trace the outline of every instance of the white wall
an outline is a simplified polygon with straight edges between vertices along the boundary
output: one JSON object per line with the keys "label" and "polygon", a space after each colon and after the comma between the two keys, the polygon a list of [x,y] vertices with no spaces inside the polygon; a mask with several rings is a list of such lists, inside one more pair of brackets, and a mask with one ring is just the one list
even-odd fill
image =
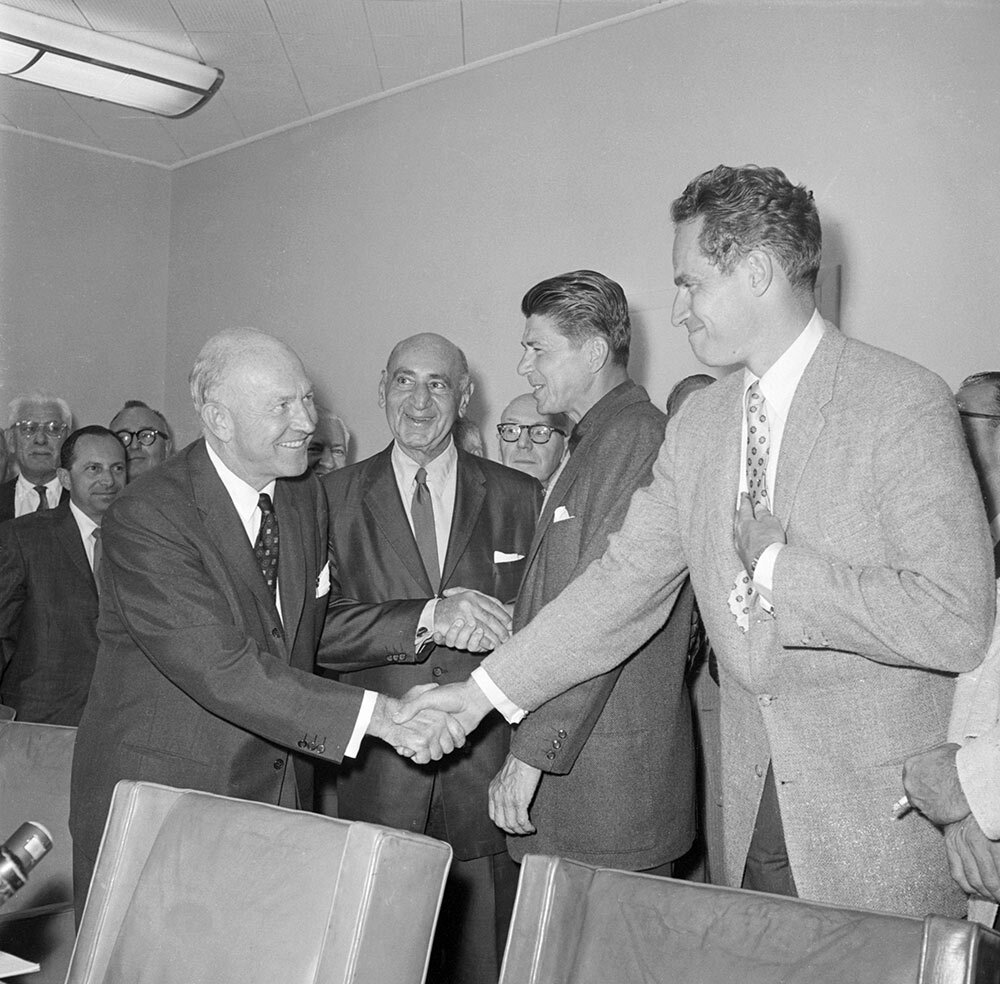
{"label": "white wall", "polygon": [[163,402],[165,383],[164,355],[169,245],[169,172],[2,130],[0,140],[0,418],[6,418],[6,403],[17,394],[43,389],[65,396],[74,410],[77,424],[106,423],[127,398],[140,398],[156,407]]}

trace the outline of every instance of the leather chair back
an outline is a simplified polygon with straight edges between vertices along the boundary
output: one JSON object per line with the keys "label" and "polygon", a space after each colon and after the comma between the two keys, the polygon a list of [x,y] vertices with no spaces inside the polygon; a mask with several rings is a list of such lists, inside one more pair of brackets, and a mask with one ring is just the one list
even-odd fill
{"label": "leather chair back", "polygon": [[1000,980],[1000,935],[977,924],[934,916],[922,919],[844,908],[758,893],[592,867],[566,860],[530,855],[524,859],[500,984],[714,984],[725,982],[736,984],[983,984]]}
{"label": "leather chair back", "polygon": [[136,984],[143,981],[171,984],[417,984],[423,980],[451,852],[449,845],[420,835],[214,795],[125,780],[116,787],[66,984]]}

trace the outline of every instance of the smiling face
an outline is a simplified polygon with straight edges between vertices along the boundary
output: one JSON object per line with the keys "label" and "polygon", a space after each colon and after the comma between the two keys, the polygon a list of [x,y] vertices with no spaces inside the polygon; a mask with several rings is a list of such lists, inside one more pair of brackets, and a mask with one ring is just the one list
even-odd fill
{"label": "smiling face", "polygon": [[308,447],[308,460],[310,469],[318,476],[323,476],[344,467],[347,463],[348,439],[343,426],[339,421],[321,417],[317,425],[317,429]]}
{"label": "smiling face", "polygon": [[593,390],[595,380],[590,351],[590,339],[578,345],[559,331],[554,320],[549,316],[537,314],[527,318],[521,344],[524,351],[516,371],[526,378],[533,390],[538,411],[543,414],[565,413],[575,422],[579,421],[596,401]]}
{"label": "smiling face", "polygon": [[[25,405],[9,434],[9,439],[20,471],[24,478],[33,484],[46,483],[55,477],[62,445],[70,429],[65,426],[59,405],[52,403],[33,403]],[[37,424],[34,434],[28,434],[24,428],[16,425],[24,422]],[[55,434],[49,433],[45,426],[56,424],[59,432]]]}
{"label": "smiling face", "polygon": [[240,357],[234,357],[213,399],[203,410],[203,418],[207,415],[209,429],[214,436],[213,446],[230,469],[258,491],[276,478],[298,476],[306,470],[308,443],[317,423],[311,385],[297,356],[279,341],[267,340],[256,345]]}
{"label": "smiling face", "polygon": [[471,383],[463,379],[462,359],[458,348],[440,336],[424,333],[396,345],[379,383],[379,405],[385,409],[388,425],[398,446],[420,464],[425,464],[439,455],[448,445],[455,421],[465,410],[473,389]]}
{"label": "smiling face", "polygon": [[738,263],[731,273],[725,274],[709,262],[698,242],[704,219],[700,217],[677,225],[673,249],[674,282],[678,288],[672,311],[672,324],[687,329],[689,343],[696,357],[706,366],[726,366],[746,363],[751,353],[752,321],[744,260]]}
{"label": "smiling face", "polygon": [[127,431],[132,435],[127,450],[127,468],[129,481],[161,464],[170,453],[170,441],[158,434],[152,444],[145,447],[134,435],[146,429],[166,433],[164,425],[156,413],[146,407],[129,407],[118,413],[111,423],[109,428],[114,432]]}
{"label": "smiling face", "polygon": [[87,434],[79,437],[73,450],[73,460],[69,469],[59,468],[58,473],[61,484],[70,492],[71,501],[84,513],[99,525],[104,513],[125,487],[126,475],[126,459],[125,450],[118,439],[112,436]]}
{"label": "smiling face", "polygon": [[519,438],[514,443],[499,439],[500,458],[503,464],[533,476],[545,486],[561,460],[565,446],[565,439],[562,434],[553,432],[546,444],[536,444],[531,441],[527,427],[536,424],[544,424],[550,426],[560,426],[559,418],[541,413],[538,409],[534,395],[526,394],[514,399],[501,414],[500,423],[523,425]]}

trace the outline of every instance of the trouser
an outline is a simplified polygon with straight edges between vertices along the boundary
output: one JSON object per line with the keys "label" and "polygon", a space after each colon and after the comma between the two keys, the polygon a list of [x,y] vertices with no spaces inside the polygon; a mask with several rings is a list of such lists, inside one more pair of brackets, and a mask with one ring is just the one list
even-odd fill
{"label": "trouser", "polygon": [[743,875],[742,888],[780,895],[798,897],[788,857],[773,771],[773,767],[769,766],[764,785]]}

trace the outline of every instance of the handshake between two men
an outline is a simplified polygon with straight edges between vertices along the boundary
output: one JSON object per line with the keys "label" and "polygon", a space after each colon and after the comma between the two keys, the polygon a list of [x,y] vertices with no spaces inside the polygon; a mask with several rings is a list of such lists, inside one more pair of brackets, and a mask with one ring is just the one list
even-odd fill
{"label": "handshake between two men", "polygon": [[[378,694],[367,732],[393,746],[398,753],[420,764],[439,759],[464,745],[466,737],[493,707],[472,679],[456,684],[440,686],[432,683],[413,687],[399,698]],[[512,626],[512,607],[480,591],[459,587],[444,590],[430,610],[429,619],[434,625],[425,632],[426,639],[438,645],[474,653],[490,652],[510,637]]]}

